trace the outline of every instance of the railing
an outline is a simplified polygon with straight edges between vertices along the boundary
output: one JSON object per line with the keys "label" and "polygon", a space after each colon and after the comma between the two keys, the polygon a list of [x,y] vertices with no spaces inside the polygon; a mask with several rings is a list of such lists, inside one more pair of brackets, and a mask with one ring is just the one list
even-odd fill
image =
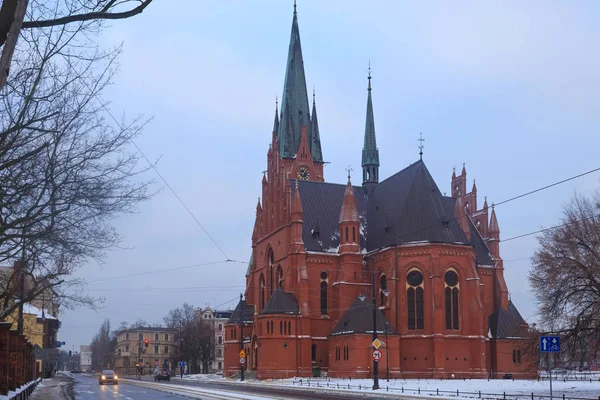
{"label": "railing", "polygon": [[[412,388],[401,386],[388,386],[384,384],[380,384],[380,391],[406,394],[433,395],[451,397],[464,397],[488,400],[534,400],[538,399],[542,400],[551,398],[551,395],[527,394],[521,394],[502,392],[504,393],[488,393],[484,391],[480,391],[474,392],[457,390],[453,391],[436,389],[430,389]],[[332,383],[328,380],[324,381],[315,381],[299,379],[299,380],[294,379],[292,383],[295,386],[300,386],[346,390],[367,390],[372,391],[371,385],[355,385],[336,382]],[[552,396],[553,399],[561,400],[600,400],[600,395],[597,397],[578,397],[562,394]]]}
{"label": "railing", "polygon": [[16,393],[9,393],[7,397],[10,400],[25,400],[29,398],[35,389],[37,385],[42,381],[39,377],[38,379],[32,381],[17,389],[19,391]]}

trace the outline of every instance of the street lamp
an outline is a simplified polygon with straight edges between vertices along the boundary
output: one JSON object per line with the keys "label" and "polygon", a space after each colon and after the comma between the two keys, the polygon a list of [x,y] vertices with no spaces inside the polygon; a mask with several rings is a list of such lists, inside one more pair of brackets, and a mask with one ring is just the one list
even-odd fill
{"label": "street lamp", "polygon": [[386,347],[386,379],[388,383],[389,381],[389,350],[388,333],[388,329],[389,321],[386,320],[385,323],[385,327]]}
{"label": "street lamp", "polygon": [[[372,294],[373,316],[373,341],[377,340],[377,324],[376,320],[377,316],[377,311],[375,291],[375,269],[374,256],[371,257],[372,271]],[[378,361],[374,356],[373,367],[373,390],[378,390],[379,386],[378,379],[379,381],[378,372]]]}
{"label": "street lamp", "polygon": [[[244,322],[243,317],[243,307],[242,300],[243,296],[240,292],[240,305],[239,303],[240,316],[239,321],[240,319],[240,354],[243,350],[243,341],[244,343],[243,326]],[[240,377],[241,381],[244,381],[244,364],[242,361],[242,357],[240,357]]]}

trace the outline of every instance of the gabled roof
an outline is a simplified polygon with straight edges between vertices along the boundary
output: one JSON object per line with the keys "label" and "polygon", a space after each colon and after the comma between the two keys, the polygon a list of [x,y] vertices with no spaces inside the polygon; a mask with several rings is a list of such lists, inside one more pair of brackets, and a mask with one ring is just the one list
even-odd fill
{"label": "gabled roof", "polygon": [[368,221],[369,231],[367,245],[369,251],[388,246],[413,242],[423,242],[468,244],[467,239],[459,224],[455,219],[453,209],[449,209],[445,200],[423,162],[420,160],[375,186],[369,203]]}
{"label": "gabled roof", "polygon": [[[494,263],[491,257],[489,249],[487,245],[477,229],[469,217],[470,233],[470,242],[475,251],[477,265],[493,266]],[[448,205],[448,208],[454,210],[455,207],[456,199],[449,197],[444,197]]]}
{"label": "gabled roof", "polygon": [[292,294],[286,292],[281,288],[277,288],[273,293],[270,298],[265,307],[260,313],[260,315],[280,314],[293,315],[299,315],[300,313],[297,300]]}
{"label": "gabled roof", "polygon": [[[362,300],[357,297],[338,322],[330,334],[330,336],[353,334],[373,333],[373,309],[372,298],[366,297]],[[378,309],[376,309],[376,325],[378,333],[385,333],[387,317]],[[392,334],[396,333],[391,323],[387,325],[387,334]]]}
{"label": "gabled roof", "polygon": [[228,320],[227,323],[237,323],[239,324],[241,320],[246,323],[252,323],[254,316],[254,307],[247,304],[245,300],[240,300],[238,304],[234,310],[233,313]]}
{"label": "gabled roof", "polygon": [[507,310],[501,307],[489,316],[489,325],[490,333],[493,338],[500,339],[520,338],[524,337],[524,331],[527,326],[527,324],[514,305],[511,300],[509,300]]}
{"label": "gabled roof", "polygon": [[[299,188],[303,211],[303,228],[302,237],[306,251],[337,253],[339,246],[339,219],[346,188],[347,185],[309,181],[298,181]],[[360,227],[360,244],[362,250],[366,247],[366,217],[368,206],[368,197],[364,188],[353,186],[354,196],[359,215]],[[295,190],[295,180],[289,180],[293,190]]]}

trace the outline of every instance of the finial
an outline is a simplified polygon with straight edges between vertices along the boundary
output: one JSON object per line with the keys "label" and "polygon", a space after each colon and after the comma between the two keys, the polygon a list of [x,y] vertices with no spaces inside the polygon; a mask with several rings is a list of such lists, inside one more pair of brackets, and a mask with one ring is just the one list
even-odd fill
{"label": "finial", "polygon": [[243,296],[241,292],[240,295],[240,301],[242,301]]}
{"label": "finial", "polygon": [[426,140],[422,138],[422,133],[420,133],[420,136],[418,140],[420,143],[418,147],[420,151],[419,153],[421,161],[422,159],[424,146],[423,143]]}
{"label": "finial", "polygon": [[276,94],[276,111],[278,108],[278,97]]}
{"label": "finial", "polygon": [[353,171],[353,170],[350,165],[346,168],[346,170],[348,173],[348,183],[352,182],[351,181],[351,171]]}
{"label": "finial", "polygon": [[371,88],[371,63],[369,58],[368,67],[368,89],[370,92]]}
{"label": "finial", "polygon": [[298,13],[297,12],[296,7],[296,0],[294,0],[294,6],[293,4],[294,10],[294,14]]}
{"label": "finial", "polygon": [[313,106],[315,103],[315,87],[313,87]]}
{"label": "finial", "polygon": [[496,203],[492,202],[492,210],[494,210],[495,204]]}

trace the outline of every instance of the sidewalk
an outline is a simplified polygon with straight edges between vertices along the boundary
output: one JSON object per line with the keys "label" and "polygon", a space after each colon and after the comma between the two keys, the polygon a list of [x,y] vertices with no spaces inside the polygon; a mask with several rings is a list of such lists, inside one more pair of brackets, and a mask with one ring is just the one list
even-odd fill
{"label": "sidewalk", "polygon": [[46,379],[38,385],[29,400],[72,400],[75,398],[73,388],[73,380],[69,377],[58,373],[54,378]]}

